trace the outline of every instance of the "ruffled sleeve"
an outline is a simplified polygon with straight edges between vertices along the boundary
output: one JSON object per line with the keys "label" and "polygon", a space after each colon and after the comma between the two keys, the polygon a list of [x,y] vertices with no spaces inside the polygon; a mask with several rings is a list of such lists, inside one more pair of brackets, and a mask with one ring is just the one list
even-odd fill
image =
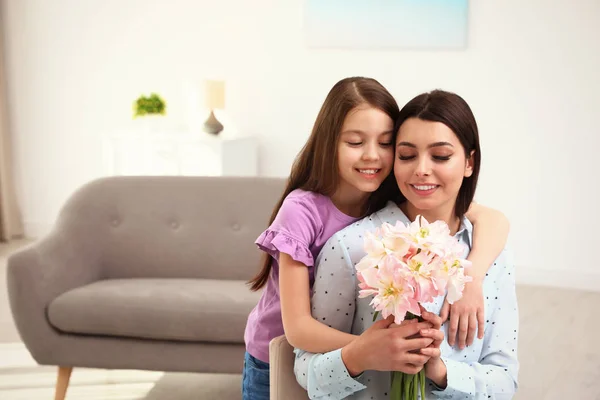
{"label": "ruffled sleeve", "polygon": [[289,236],[288,234],[267,229],[267,230],[263,232],[257,240],[256,243],[261,250],[266,252],[276,260],[279,261],[279,253],[284,253],[289,255],[296,261],[301,262],[307,266],[314,266],[314,261],[313,256],[307,245],[294,238]]}
{"label": "ruffled sleeve", "polygon": [[264,251],[278,261],[280,252],[290,255],[294,260],[302,263],[309,267],[314,265],[314,256],[312,252],[312,248],[318,233],[323,228],[317,213],[315,203],[308,197],[292,197],[288,196],[284,201],[275,219],[269,228],[263,232],[255,242],[260,249]]}

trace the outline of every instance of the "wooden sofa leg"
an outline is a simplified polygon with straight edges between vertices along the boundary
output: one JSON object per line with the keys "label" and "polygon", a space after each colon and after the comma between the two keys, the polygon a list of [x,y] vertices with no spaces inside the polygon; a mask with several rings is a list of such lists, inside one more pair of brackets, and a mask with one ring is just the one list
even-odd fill
{"label": "wooden sofa leg", "polygon": [[55,400],[65,400],[65,398],[70,379],[71,374],[73,369],[72,367],[58,367],[58,374],[56,386],[55,396]]}

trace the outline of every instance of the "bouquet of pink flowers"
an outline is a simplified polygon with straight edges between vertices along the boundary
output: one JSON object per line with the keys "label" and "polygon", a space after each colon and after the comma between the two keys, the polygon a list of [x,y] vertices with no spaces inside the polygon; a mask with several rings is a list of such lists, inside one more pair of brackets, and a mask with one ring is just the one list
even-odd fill
{"label": "bouquet of pink flowers", "polygon": [[[396,324],[400,324],[404,319],[411,319],[420,316],[419,304],[433,302],[435,297],[447,294],[446,298],[450,304],[460,299],[466,282],[471,281],[471,277],[465,275],[465,268],[470,267],[470,261],[463,259],[464,247],[451,235],[447,223],[440,221],[430,223],[419,215],[414,222],[406,225],[398,221],[395,226],[385,223],[373,233],[367,232],[365,238],[365,249],[367,253],[356,266],[361,298],[373,296],[371,303],[376,312],[374,319],[380,311],[384,319],[393,314]],[[423,369],[419,374],[411,375],[393,371],[391,394],[391,399],[416,400],[420,391],[422,400],[425,398],[425,376]]]}

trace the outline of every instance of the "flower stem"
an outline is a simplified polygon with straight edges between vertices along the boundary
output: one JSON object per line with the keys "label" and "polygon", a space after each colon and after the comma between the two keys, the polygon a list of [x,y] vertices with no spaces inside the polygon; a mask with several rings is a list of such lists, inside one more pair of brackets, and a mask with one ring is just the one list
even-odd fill
{"label": "flower stem", "polygon": [[380,311],[376,311],[373,316],[373,322],[377,319],[379,312]]}
{"label": "flower stem", "polygon": [[409,375],[404,374],[404,400],[410,400],[410,396],[412,389],[412,377]]}
{"label": "flower stem", "polygon": [[390,399],[393,400],[402,400],[403,382],[404,381],[403,376],[404,374],[400,372],[392,372],[392,377],[391,394]]}
{"label": "flower stem", "polygon": [[419,396],[420,384],[420,372],[417,374],[413,375],[413,398],[416,400],[417,400]]}

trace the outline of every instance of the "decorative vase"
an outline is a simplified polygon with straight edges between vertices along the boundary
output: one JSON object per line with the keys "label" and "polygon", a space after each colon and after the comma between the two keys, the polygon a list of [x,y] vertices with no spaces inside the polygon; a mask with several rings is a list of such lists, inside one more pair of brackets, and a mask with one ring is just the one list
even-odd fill
{"label": "decorative vase", "polygon": [[214,114],[213,110],[211,109],[210,115],[204,124],[204,130],[205,132],[217,135],[218,134],[222,131],[224,127],[223,126],[217,119]]}

